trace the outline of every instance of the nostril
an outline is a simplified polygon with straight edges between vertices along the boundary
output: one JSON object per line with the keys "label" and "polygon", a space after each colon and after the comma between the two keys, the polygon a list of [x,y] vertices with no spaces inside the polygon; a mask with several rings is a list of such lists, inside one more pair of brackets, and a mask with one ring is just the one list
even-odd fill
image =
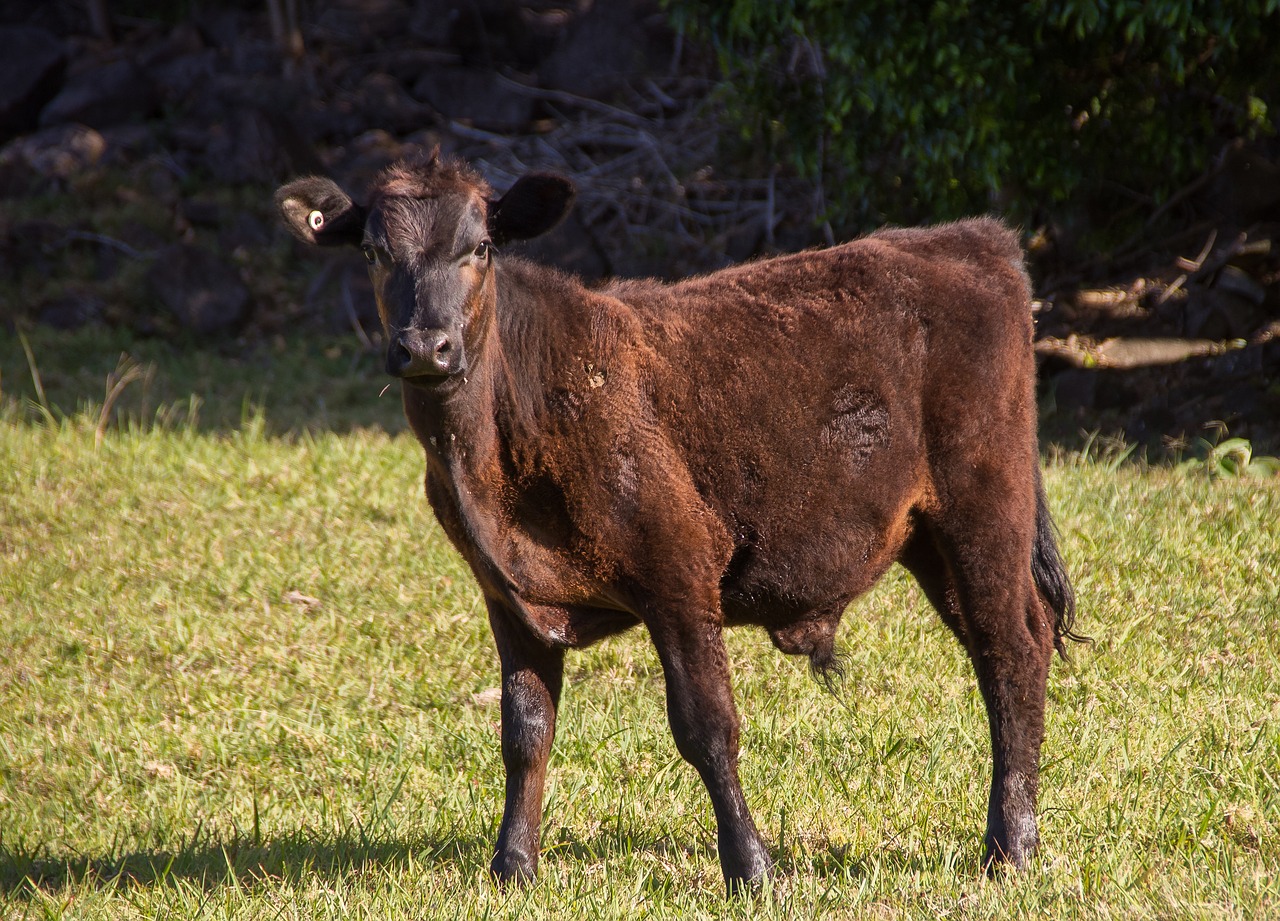
{"label": "nostril", "polygon": [[405,371],[413,364],[413,355],[402,342],[397,341],[390,346],[387,355],[387,372],[396,377],[404,376]]}
{"label": "nostril", "polygon": [[441,336],[436,342],[432,350],[432,361],[440,371],[447,373],[453,371],[454,348],[450,339],[446,336]]}
{"label": "nostril", "polygon": [[455,346],[450,336],[442,332],[410,329],[395,336],[389,345],[386,354],[386,369],[391,376],[403,379],[451,375],[462,366],[462,346],[461,341]]}

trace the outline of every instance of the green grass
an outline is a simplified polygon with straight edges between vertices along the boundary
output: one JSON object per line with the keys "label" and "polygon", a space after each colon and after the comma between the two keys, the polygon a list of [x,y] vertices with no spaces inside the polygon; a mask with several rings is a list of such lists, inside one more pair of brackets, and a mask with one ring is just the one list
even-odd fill
{"label": "green grass", "polygon": [[[353,337],[279,336],[251,344],[225,338],[203,348],[177,345],[160,338],[140,339],[125,331],[92,326],[68,333],[40,327],[8,334],[0,327],[0,402],[11,419],[90,418],[96,427],[213,431],[237,430],[249,417],[258,416],[272,435],[377,428],[394,433],[405,429],[398,388],[388,386],[381,354],[371,353]],[[108,399],[114,380],[129,378],[114,399]]]}
{"label": "green grass", "polygon": [[[978,873],[989,763],[985,721],[969,665],[907,577],[896,571],[848,613],[841,632],[849,676],[837,701],[814,684],[802,662],[780,657],[755,630],[729,635],[743,729],[742,777],[749,801],[781,867],[771,892],[754,900],[724,901],[708,798],[694,772],[678,758],[665,723],[660,666],[640,631],[571,656],[546,803],[541,881],[529,891],[501,891],[485,876],[503,790],[493,689],[499,672],[477,590],[422,499],[422,460],[370,362],[341,342],[252,354],[174,353],[159,344],[32,337],[50,411],[34,409],[29,365],[19,343],[0,338],[0,841],[0,918],[318,918],[955,917],[1280,918],[1280,482],[1060,457],[1046,478],[1080,596],[1080,629],[1096,639],[1053,668],[1041,798],[1042,855],[1027,873],[989,883]],[[106,414],[97,405],[121,349],[154,371],[145,401],[139,378]]]}

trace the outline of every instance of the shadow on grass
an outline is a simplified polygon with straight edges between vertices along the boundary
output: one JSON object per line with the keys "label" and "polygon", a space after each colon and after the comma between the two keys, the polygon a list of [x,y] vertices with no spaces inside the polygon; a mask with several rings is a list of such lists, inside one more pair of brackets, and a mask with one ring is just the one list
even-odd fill
{"label": "shadow on grass", "polygon": [[179,345],[159,339],[140,338],[119,330],[83,329],[68,333],[35,326],[20,335],[0,329],[0,411],[38,424],[50,414],[56,419],[84,413],[98,421],[106,405],[110,426],[189,428],[208,433],[240,430],[246,420],[261,415],[269,435],[378,428],[395,433],[405,429],[398,384],[389,388],[381,354],[353,336],[305,334],[249,343],[226,339],[216,343]]}
{"label": "shadow on grass", "polygon": [[[260,843],[241,838],[225,842],[207,841],[177,850],[138,851],[121,855],[93,857],[18,853],[0,844],[0,894],[21,899],[67,886],[87,885],[101,889],[161,886],[178,879],[209,891],[230,883],[247,888],[266,880],[299,881],[309,875],[342,876],[371,867],[402,867],[413,864],[427,868],[452,864],[477,869],[487,866],[494,845],[489,837],[437,835],[370,840],[351,833],[328,841],[300,833]],[[800,850],[772,848],[779,877],[808,876],[829,879],[861,879],[889,873],[913,875],[943,873],[967,876],[979,873],[978,852],[958,842],[940,843],[936,853],[890,845],[874,851],[858,851],[844,844],[824,840],[811,842]],[[584,837],[569,835],[543,849],[543,861],[586,866],[597,863],[616,864],[635,854],[646,854],[661,862],[701,865],[718,877],[719,864],[715,850],[708,844],[676,840],[669,836],[615,831]],[[653,879],[653,885],[662,887],[665,875]]]}
{"label": "shadow on grass", "polygon": [[[0,326],[0,412],[39,424],[47,407],[55,418],[87,412],[96,423],[107,403],[110,426],[193,428],[204,433],[235,431],[260,414],[269,436],[377,428],[394,434],[405,430],[399,387],[384,373],[382,350],[354,336],[304,332],[249,342],[225,339],[212,343],[175,343],[118,330],[90,328],[67,332],[34,326],[19,335]],[[1275,345],[1251,345],[1222,356],[1136,369],[1073,370],[1063,375],[1046,374],[1040,379],[1041,448],[1107,458],[1121,452],[1156,462],[1175,461],[1185,454],[1195,455],[1197,440],[1240,436],[1250,440],[1255,454],[1280,454],[1280,426],[1275,425],[1280,394],[1261,371],[1274,365]],[[1229,362],[1243,370],[1233,376],[1221,370]]]}
{"label": "shadow on grass", "polygon": [[60,858],[45,854],[22,854],[0,844],[0,894],[21,898],[33,895],[36,890],[52,891],[67,885],[88,885],[102,889],[134,886],[151,887],[182,879],[208,890],[234,881],[238,886],[251,886],[264,879],[296,881],[309,874],[337,876],[373,866],[394,867],[412,863],[427,866],[449,864],[487,866],[493,842],[482,838],[450,836],[369,840],[353,834],[326,841],[301,833],[259,843],[241,839],[224,842],[205,841],[179,850],[140,851],[116,856],[68,856]]}

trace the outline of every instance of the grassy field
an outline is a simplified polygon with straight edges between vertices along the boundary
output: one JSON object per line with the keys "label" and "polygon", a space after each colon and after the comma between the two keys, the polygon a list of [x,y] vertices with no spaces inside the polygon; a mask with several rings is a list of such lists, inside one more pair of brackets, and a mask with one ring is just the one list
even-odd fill
{"label": "grassy field", "polygon": [[422,460],[372,362],[342,342],[254,353],[175,352],[160,344],[45,335],[27,343],[0,336],[0,916],[20,918],[340,918],[935,917],[1280,918],[1280,483],[1058,456],[1045,477],[1080,597],[1080,629],[1095,639],[1052,670],[1041,808],[1042,856],[1026,874],[989,883],[978,872],[989,764],[986,724],[969,665],[908,578],[896,571],[845,616],[846,685],[834,699],[753,630],[729,636],[743,726],[743,787],[781,868],[772,890],[754,899],[724,901],[708,800],[694,772],[678,758],[666,727],[659,663],[640,631],[571,656],[545,811],[542,880],[527,892],[496,889],[485,872],[501,806],[496,660],[478,593],[421,498]]}

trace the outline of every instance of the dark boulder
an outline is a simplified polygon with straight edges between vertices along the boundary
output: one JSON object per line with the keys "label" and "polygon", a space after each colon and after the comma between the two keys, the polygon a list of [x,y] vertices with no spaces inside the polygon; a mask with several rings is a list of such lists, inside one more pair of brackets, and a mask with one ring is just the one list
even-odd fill
{"label": "dark boulder", "polygon": [[43,126],[77,123],[99,128],[145,119],[158,112],[159,98],[150,81],[139,67],[129,60],[122,59],[87,68],[70,77],[62,89],[40,114],[39,123]]}
{"label": "dark boulder", "polygon": [[103,128],[149,118],[159,110],[160,99],[145,73],[130,60],[116,60],[83,70],[69,77],[67,83],[40,115],[40,125],[83,124],[91,128]]}
{"label": "dark boulder", "polygon": [[145,49],[138,57],[138,63],[164,101],[171,105],[181,103],[211,86],[219,64],[219,51],[207,46],[199,29],[189,21],[175,27],[165,39]]}
{"label": "dark boulder", "polygon": [[467,67],[436,67],[424,73],[416,83],[412,93],[448,119],[490,131],[511,132],[525,129],[534,116],[534,101],[509,82],[505,82],[493,71]]}
{"label": "dark boulder", "polygon": [[63,125],[45,129],[12,140],[0,150],[0,197],[17,197],[46,186],[63,182],[94,168],[101,162],[108,149],[107,141],[97,130],[80,125]]}
{"label": "dark boulder", "polygon": [[661,12],[654,3],[643,0],[628,2],[596,3],[572,22],[558,46],[538,67],[539,79],[545,86],[597,98],[608,98],[627,82],[659,68],[663,59],[670,55],[671,33]]}
{"label": "dark boulder", "polygon": [[63,84],[67,60],[66,50],[62,41],[45,29],[23,26],[0,28],[0,143],[35,128],[42,110],[58,93]]}
{"label": "dark boulder", "polygon": [[206,250],[187,244],[174,244],[159,253],[147,276],[150,288],[184,330],[199,336],[231,334],[239,330],[249,316],[251,301],[250,294],[234,268]]}
{"label": "dark boulder", "polygon": [[91,293],[73,290],[68,290],[63,294],[46,303],[38,310],[36,318],[39,323],[59,330],[70,331],[100,321],[105,311],[105,306],[102,300]]}
{"label": "dark boulder", "polygon": [[191,161],[205,169],[220,183],[231,184],[276,182],[290,175],[319,172],[323,169],[310,142],[280,101],[264,97],[260,102],[245,100],[234,92],[227,92],[219,98],[206,98],[201,106],[187,113],[181,123],[175,125],[172,134],[175,144],[191,153]]}

